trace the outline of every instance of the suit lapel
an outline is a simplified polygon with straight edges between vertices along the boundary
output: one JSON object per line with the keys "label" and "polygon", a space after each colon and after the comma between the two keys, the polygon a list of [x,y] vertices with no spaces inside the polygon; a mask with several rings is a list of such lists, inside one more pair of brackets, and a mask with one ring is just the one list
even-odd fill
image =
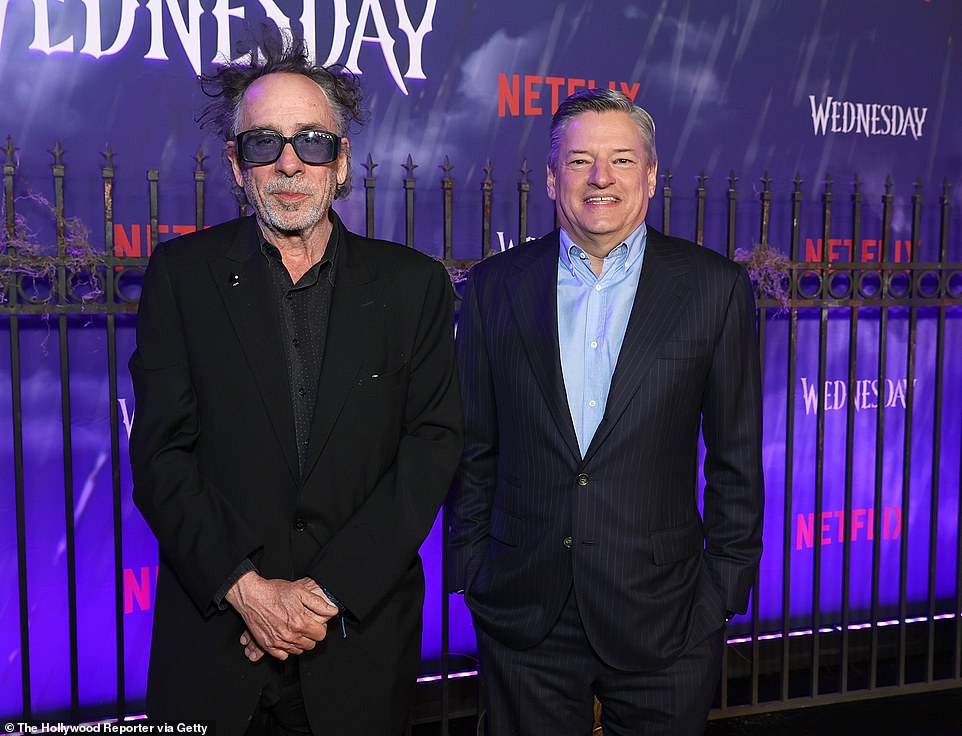
{"label": "suit lapel", "polygon": [[649,227],[644,262],[622,346],[611,382],[604,419],[592,439],[585,455],[586,462],[604,441],[642,383],[662,345],[679,319],[685,304],[691,297],[691,288],[684,259],[666,237]]}
{"label": "suit lapel", "polygon": [[225,254],[210,258],[211,270],[253,374],[277,439],[293,478],[299,480],[294,422],[284,348],[282,344],[278,310],[272,298],[273,286],[268,266],[259,248],[260,235],[252,216],[244,222]]}
{"label": "suit lapel", "polygon": [[336,227],[340,228],[338,262],[322,366],[304,470],[304,478],[308,477],[322,452],[345,401],[356,379],[365,353],[365,347],[377,334],[379,311],[376,307],[377,296],[382,284],[364,262],[354,245],[355,237],[347,231],[336,217],[332,217]]}
{"label": "suit lapel", "polygon": [[538,243],[518,246],[524,249],[530,249],[531,259],[518,262],[519,273],[516,281],[507,285],[507,294],[534,374],[540,386],[552,417],[566,446],[578,462],[581,458],[579,446],[567,402],[560,358],[557,311],[557,275],[559,251],[559,235],[556,231]]}

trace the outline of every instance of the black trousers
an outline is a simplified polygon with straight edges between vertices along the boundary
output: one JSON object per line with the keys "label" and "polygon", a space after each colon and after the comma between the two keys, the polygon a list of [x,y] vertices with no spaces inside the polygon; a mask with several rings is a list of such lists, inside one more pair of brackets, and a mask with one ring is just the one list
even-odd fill
{"label": "black trousers", "polygon": [[298,662],[297,657],[290,657],[283,661],[272,658],[264,663],[269,666],[270,672],[245,736],[313,736],[308,720],[303,701]]}
{"label": "black trousers", "polygon": [[609,667],[595,653],[584,630],[573,590],[558,620],[545,640],[529,650],[517,650],[504,646],[477,627],[484,692],[486,733],[491,736],[589,736],[593,725],[593,702],[596,695],[602,705],[601,721],[606,736],[699,736],[704,733],[708,715],[718,682],[724,641],[724,629],[720,630],[693,646],[677,660],[662,670],[643,672],[626,672]]}

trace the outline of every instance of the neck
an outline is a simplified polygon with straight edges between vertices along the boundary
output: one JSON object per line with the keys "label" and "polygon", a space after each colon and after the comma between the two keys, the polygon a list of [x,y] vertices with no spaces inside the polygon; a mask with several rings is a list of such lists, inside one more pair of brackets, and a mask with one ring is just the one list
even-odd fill
{"label": "neck", "polygon": [[603,269],[604,260],[613,250],[624,242],[626,238],[600,241],[592,239],[587,239],[583,242],[577,242],[569,232],[569,237],[588,255],[591,268],[597,277],[600,277]]}
{"label": "neck", "polygon": [[600,278],[603,270],[605,256],[600,257],[586,250],[587,255],[588,253],[590,266],[596,277]]}
{"label": "neck", "polygon": [[318,223],[308,230],[293,232],[282,231],[272,228],[258,217],[258,222],[265,240],[279,250],[283,263],[289,272],[294,283],[323,258],[334,225],[328,217],[323,217]]}

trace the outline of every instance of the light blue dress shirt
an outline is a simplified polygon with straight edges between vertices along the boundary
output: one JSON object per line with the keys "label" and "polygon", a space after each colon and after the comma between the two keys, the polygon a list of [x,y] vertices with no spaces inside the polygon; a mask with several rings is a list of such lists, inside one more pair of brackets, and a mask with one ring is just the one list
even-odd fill
{"label": "light blue dress shirt", "polygon": [[596,278],[587,255],[562,229],[560,237],[560,252],[557,280],[557,303],[560,355],[568,404],[581,452],[583,457],[603,417],[613,374],[624,338],[642,267],[646,243],[646,226],[643,222],[623,243],[612,250],[604,261],[601,276]]}

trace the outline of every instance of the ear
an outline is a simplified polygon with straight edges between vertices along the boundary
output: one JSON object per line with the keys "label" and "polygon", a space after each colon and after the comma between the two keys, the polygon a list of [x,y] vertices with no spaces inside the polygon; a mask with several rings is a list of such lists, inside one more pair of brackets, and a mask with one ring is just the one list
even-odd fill
{"label": "ear", "polygon": [[233,175],[238,186],[243,190],[244,184],[242,172],[242,164],[237,153],[235,140],[230,140],[225,143],[225,149],[226,155],[230,162]]}
{"label": "ear", "polygon": [[548,198],[553,201],[556,201],[555,174],[550,164],[546,164],[546,178],[547,184],[546,186]]}
{"label": "ear", "polygon": [[349,171],[350,145],[350,141],[346,137],[342,137],[336,165],[336,181],[339,186],[344,184],[347,180]]}
{"label": "ear", "polygon": [[657,183],[657,172],[658,166],[656,161],[655,163],[649,166],[647,179],[648,187],[648,195],[649,199],[654,196]]}

